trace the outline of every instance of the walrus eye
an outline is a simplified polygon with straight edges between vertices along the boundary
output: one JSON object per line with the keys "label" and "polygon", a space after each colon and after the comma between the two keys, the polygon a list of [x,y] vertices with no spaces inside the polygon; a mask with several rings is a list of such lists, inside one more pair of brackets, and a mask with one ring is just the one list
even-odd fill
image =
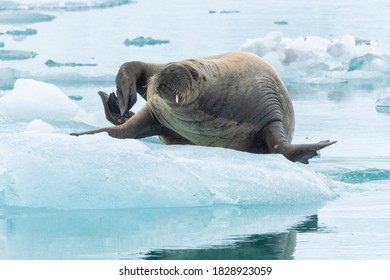
{"label": "walrus eye", "polygon": [[194,69],[193,68],[190,72],[194,80],[196,80],[200,77],[199,76],[198,72]]}

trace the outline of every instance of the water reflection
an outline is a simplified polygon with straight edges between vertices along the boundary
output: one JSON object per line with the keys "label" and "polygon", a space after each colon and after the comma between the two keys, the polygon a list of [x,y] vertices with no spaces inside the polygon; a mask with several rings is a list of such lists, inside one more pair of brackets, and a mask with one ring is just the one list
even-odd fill
{"label": "water reflection", "polygon": [[272,208],[252,207],[216,206],[201,208],[133,209],[97,210],[77,210],[67,211],[20,209],[0,209],[0,259],[190,259],[293,259],[297,233],[314,231],[318,230],[317,215],[312,215],[318,208],[313,206],[309,207],[276,207]]}
{"label": "water reflection", "polygon": [[296,241],[297,233],[314,232],[318,230],[318,215],[312,215],[302,222],[292,227],[285,232],[278,233],[256,234],[237,238],[237,241],[227,246],[217,246],[208,248],[180,250],[157,250],[149,252],[145,259],[152,260],[290,260],[294,258],[294,253],[296,245]]}

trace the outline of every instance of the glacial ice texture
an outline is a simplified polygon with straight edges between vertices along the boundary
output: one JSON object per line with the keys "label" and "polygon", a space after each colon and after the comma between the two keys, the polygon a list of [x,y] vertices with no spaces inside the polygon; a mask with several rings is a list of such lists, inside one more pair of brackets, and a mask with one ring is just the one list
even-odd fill
{"label": "glacial ice texture", "polygon": [[14,122],[19,122],[20,131],[5,132],[3,128],[0,137],[0,206],[10,206],[39,208],[86,209],[208,206],[218,204],[241,205],[281,205],[318,203],[334,197],[333,184],[329,179],[298,164],[291,163],[279,155],[257,155],[219,148],[188,146],[167,146],[152,138],[144,140],[124,140],[114,139],[105,134],[80,137],[68,136],[69,130],[58,125],[64,122],[81,122],[94,113],[87,114],[60,90],[53,85],[33,80],[18,80],[15,84],[15,88],[0,99],[0,115]]}

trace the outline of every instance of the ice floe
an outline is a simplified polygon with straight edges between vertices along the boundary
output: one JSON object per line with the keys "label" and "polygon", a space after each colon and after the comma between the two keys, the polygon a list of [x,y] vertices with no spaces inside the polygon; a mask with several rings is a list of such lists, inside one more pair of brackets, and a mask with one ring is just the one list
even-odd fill
{"label": "ice floe", "polygon": [[386,79],[387,75],[390,71],[390,48],[386,44],[382,44],[376,41],[367,39],[359,39],[349,35],[333,38],[327,38],[311,36],[292,38],[285,36],[280,32],[271,32],[262,37],[248,40],[242,45],[242,49],[262,56],[287,77],[295,79],[304,77],[304,82],[310,83],[310,80],[317,79],[317,83],[355,79],[369,79],[377,77]]}
{"label": "ice floe", "polygon": [[57,17],[51,15],[33,12],[25,11],[0,11],[0,24],[7,24],[11,25],[20,24],[29,24],[43,22],[48,22],[53,20]]}
{"label": "ice floe", "polygon": [[147,45],[152,46],[162,44],[169,44],[169,40],[164,40],[156,39],[149,37],[140,36],[133,39],[127,39],[124,41],[124,45],[129,46],[133,46],[142,47]]}
{"label": "ice floe", "polygon": [[54,61],[50,59],[45,62],[45,64],[49,67],[93,67],[98,65],[95,63],[84,63],[66,62],[63,63]]}
{"label": "ice floe", "polygon": [[[258,155],[226,149],[180,145],[162,145],[156,137],[142,140],[124,140],[112,138],[105,134],[81,137],[68,136],[70,131],[80,130],[83,122],[91,125],[96,119],[96,113],[86,113],[73,101],[54,85],[32,80],[21,79],[16,81],[14,89],[0,98],[0,128],[0,151],[0,206],[30,207],[35,208],[87,209],[162,207],[182,207],[207,206],[219,204],[240,205],[296,205],[318,203],[335,197],[332,181],[323,175],[315,173],[303,165],[292,163],[279,155]],[[11,126],[19,126],[18,131]],[[103,119],[104,115],[100,114],[98,118]],[[63,129],[63,123],[68,127]]]}
{"label": "ice floe", "polygon": [[3,61],[12,60],[22,60],[35,58],[38,54],[35,52],[31,51],[17,50],[13,50],[1,49],[0,52],[0,60],[5,60]]}
{"label": "ice floe", "polygon": [[6,1],[2,8],[4,10],[48,10],[59,11],[83,11],[93,9],[97,9],[110,8],[123,5],[129,4],[135,2],[132,0],[82,0],[84,1],[76,0],[63,1],[53,0],[13,0],[11,1]]}

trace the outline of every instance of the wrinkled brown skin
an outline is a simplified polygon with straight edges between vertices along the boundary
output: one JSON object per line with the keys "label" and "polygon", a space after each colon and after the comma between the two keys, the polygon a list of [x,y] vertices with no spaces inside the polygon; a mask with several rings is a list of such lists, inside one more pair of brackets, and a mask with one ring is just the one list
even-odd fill
{"label": "wrinkled brown skin", "polygon": [[[189,144],[222,147],[259,154],[276,153],[281,154],[291,161],[305,163],[311,158],[317,155],[317,151],[335,143],[328,140],[310,144],[291,144],[294,128],[294,113],[291,101],[283,84],[273,68],[261,58],[249,53],[237,52],[212,57],[192,59],[165,64],[153,64],[141,62],[130,62],[122,65],[116,77],[117,101],[103,92],[99,92],[107,119],[115,126],[84,132],[70,134],[76,136],[105,132],[116,138],[141,138],[158,135],[165,144]],[[135,114],[129,111],[136,102],[138,92],[148,103]]]}

